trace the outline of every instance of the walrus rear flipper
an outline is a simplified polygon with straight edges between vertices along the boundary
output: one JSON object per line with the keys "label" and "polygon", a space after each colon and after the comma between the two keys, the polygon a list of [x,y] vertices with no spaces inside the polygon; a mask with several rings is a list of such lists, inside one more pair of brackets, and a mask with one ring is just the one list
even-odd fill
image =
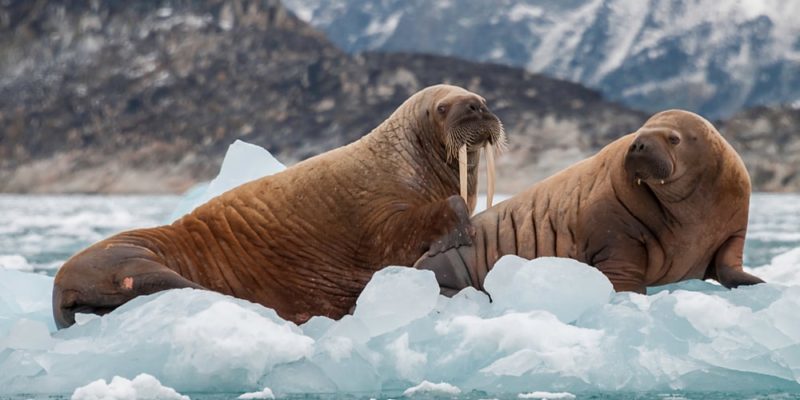
{"label": "walrus rear flipper", "polygon": [[[469,272],[467,264],[462,255],[460,249],[452,249],[434,254],[428,253],[424,255],[414,264],[414,268],[433,271],[440,287],[440,293],[446,296],[451,297],[458,293],[460,290],[470,286],[474,286],[472,277]],[[470,251],[471,247],[461,248],[465,251]]]}
{"label": "walrus rear flipper", "polygon": [[744,237],[740,236],[732,236],[720,247],[715,256],[713,273],[707,272],[706,276],[715,279],[725,287],[730,289],[745,285],[752,285],[765,282],[759,278],[743,271],[742,266],[742,257],[744,245]]}
{"label": "walrus rear flipper", "polygon": [[137,296],[150,294],[165,290],[179,288],[192,288],[203,289],[203,287],[184,278],[157,261],[152,253],[138,246],[126,246],[122,245],[103,248],[90,248],[67,261],[56,276],[53,289],[53,313],[56,324],[59,329],[68,327],[75,323],[75,313],[89,313],[104,315]]}

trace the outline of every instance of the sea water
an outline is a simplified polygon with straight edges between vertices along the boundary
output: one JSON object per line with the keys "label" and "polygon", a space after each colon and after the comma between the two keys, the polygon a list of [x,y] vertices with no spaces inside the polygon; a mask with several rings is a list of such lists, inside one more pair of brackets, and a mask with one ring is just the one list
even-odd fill
{"label": "sea water", "polygon": [[[39,196],[19,195],[0,195],[0,266],[53,275],[57,269],[67,258],[79,250],[114,233],[133,228],[153,226],[168,222],[181,201],[182,196],[114,196],[80,195]],[[800,247],[800,195],[756,193],[752,196],[744,262],[746,266],[757,267],[767,265],[775,256]],[[498,194],[496,202],[509,196]],[[478,201],[479,208],[485,201]]]}

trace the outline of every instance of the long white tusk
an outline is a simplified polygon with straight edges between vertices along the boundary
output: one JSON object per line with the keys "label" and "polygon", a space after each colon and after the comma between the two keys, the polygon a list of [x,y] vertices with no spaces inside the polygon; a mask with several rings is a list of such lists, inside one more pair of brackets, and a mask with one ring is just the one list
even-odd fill
{"label": "long white tusk", "polygon": [[487,142],[484,148],[485,153],[487,162],[487,188],[486,209],[491,208],[493,203],[493,198],[495,190],[495,169],[494,148],[492,143]]}
{"label": "long white tusk", "polygon": [[468,205],[468,193],[467,170],[467,147],[465,143],[459,150],[459,167],[460,189],[461,195],[467,205]]}

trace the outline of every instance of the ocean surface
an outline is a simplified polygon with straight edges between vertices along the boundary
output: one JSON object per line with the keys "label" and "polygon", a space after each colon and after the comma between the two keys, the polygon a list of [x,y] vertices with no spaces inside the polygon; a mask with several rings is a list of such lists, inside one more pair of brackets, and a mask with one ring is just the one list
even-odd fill
{"label": "ocean surface", "polygon": [[[167,223],[170,215],[181,200],[181,196],[46,196],[0,195],[0,266],[6,260],[25,261],[21,268],[52,275],[68,257],[81,249],[114,233],[133,228],[146,227]],[[745,265],[755,268],[769,263],[773,257],[800,246],[800,194],[754,194],[751,202],[750,217],[745,253]],[[508,196],[498,195],[500,200]]]}
{"label": "ocean surface", "polygon": [[[46,196],[0,195],[0,267],[51,276],[69,256],[83,248],[116,232],[139,227],[147,227],[169,222],[170,215],[182,198],[178,196]],[[770,263],[774,257],[800,247],[800,194],[756,194],[752,197],[750,219],[745,252],[745,265],[755,270]],[[579,399],[800,399],[800,386],[780,380],[773,389],[767,384],[758,385],[758,390],[741,389],[749,384],[741,382],[730,381],[730,389],[717,380],[709,391],[675,391],[663,390],[648,392],[624,391],[569,390]],[[506,399],[522,398],[518,390],[506,394],[490,393],[474,390],[458,395],[440,394],[420,395],[413,398]],[[292,394],[288,398],[300,399],[371,398],[387,399],[403,397],[402,391],[392,391],[380,394],[348,395]],[[32,390],[36,394],[0,395],[0,398],[27,399],[46,399],[69,398],[71,393],[42,394]],[[193,399],[234,399],[242,393],[205,393],[181,392]],[[3,353],[3,335],[0,335],[0,375],[10,372],[3,369],[2,362],[10,353]]]}

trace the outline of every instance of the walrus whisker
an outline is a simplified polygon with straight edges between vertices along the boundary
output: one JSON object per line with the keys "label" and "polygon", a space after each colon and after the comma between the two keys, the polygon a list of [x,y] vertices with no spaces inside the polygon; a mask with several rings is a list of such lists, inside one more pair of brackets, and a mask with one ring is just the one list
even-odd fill
{"label": "walrus whisker", "polygon": [[467,145],[463,144],[459,150],[459,167],[460,189],[460,193],[466,204],[468,204],[467,162]]}
{"label": "walrus whisker", "polygon": [[484,150],[487,162],[487,190],[486,209],[491,208],[493,203],[493,198],[495,190],[495,169],[494,148],[491,142],[487,142],[485,145]]}

